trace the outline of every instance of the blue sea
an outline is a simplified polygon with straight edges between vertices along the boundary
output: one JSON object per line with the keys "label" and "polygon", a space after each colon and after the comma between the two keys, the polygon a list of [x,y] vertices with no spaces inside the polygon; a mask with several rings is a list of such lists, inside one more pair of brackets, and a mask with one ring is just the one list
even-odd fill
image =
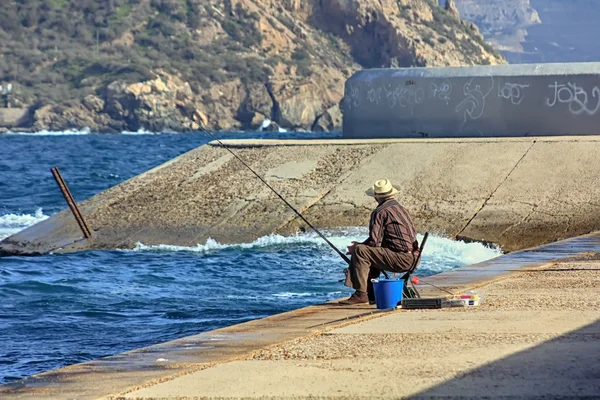
{"label": "blue sea", "polygon": [[[127,251],[93,251],[74,254],[0,258],[0,385],[48,370],[271,315],[349,295],[351,291],[339,283],[345,263],[318,237],[309,233],[291,237],[267,236],[250,243],[223,245],[211,240],[190,248],[171,246],[149,247],[140,242],[136,249]],[[204,133],[178,134],[174,133],[154,134],[143,132],[104,135],[81,131],[0,135],[0,240],[67,208],[50,172],[51,167],[58,166],[77,201],[81,201],[209,141]],[[501,252],[476,243],[468,244],[434,236],[430,237],[418,276],[425,276],[499,256]],[[337,134],[283,133],[219,133],[218,138],[312,138],[337,137]],[[363,226],[324,232],[336,246],[343,248],[353,240],[363,240],[368,232]]]}

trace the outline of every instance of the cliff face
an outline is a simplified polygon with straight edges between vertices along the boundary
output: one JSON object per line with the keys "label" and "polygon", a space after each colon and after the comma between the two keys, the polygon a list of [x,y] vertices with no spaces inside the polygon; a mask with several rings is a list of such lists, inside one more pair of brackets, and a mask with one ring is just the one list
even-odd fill
{"label": "cliff face", "polygon": [[175,104],[184,104],[199,111],[211,129],[257,129],[266,118],[287,129],[333,130],[341,126],[340,102],[343,95],[344,80],[359,68],[491,64],[505,63],[503,59],[485,42],[474,25],[461,21],[431,0],[281,0],[186,0],[112,0],[106,3],[89,0],[61,1],[31,0],[47,12],[38,14],[34,4],[23,5],[12,0],[0,12],[0,50],[5,56],[0,59],[0,75],[15,82],[21,94],[16,100],[26,104],[37,103],[33,129],[60,129],[86,126],[99,131],[187,129],[190,123],[175,111]]}
{"label": "cliff face", "polygon": [[592,0],[506,0],[502,1],[490,0],[455,0],[462,17],[477,24],[486,38],[512,63],[574,62],[599,61],[600,45],[596,39],[600,33],[600,3]]}

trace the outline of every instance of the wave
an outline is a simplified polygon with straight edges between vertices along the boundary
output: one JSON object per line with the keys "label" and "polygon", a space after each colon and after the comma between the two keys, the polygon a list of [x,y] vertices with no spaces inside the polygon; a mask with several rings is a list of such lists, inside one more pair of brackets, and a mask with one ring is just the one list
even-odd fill
{"label": "wave", "polygon": [[[264,119],[259,130],[259,131],[263,131],[268,128],[271,124],[272,122],[271,120],[267,118],[268,119]],[[286,133],[287,131],[287,129],[280,127],[278,127],[278,132],[281,133]]]}
{"label": "wave", "polygon": [[[36,132],[15,132],[9,131],[5,133],[8,135],[31,136],[59,136],[82,135],[87,135],[92,133],[90,128],[86,127],[81,129],[69,129],[61,131],[55,131],[43,130]],[[140,129],[137,131],[124,131],[120,133],[123,135],[159,135],[162,133],[179,133],[174,131],[156,132],[152,132],[144,129]]]}
{"label": "wave", "polygon": [[275,234],[262,237],[250,243],[234,244],[222,244],[211,238],[207,239],[206,244],[199,244],[195,246],[157,245],[148,245],[138,242],[134,250],[139,251],[156,251],[177,252],[181,251],[186,252],[192,252],[203,253],[211,251],[227,249],[245,249],[269,247],[270,246],[315,243],[319,241],[300,235],[292,236],[287,237]]}
{"label": "wave", "polygon": [[[162,245],[146,245],[138,243],[133,251],[184,252],[204,253],[228,249],[246,249],[267,248],[273,246],[315,245],[324,248],[329,247],[316,233],[306,233],[290,236],[283,236],[275,234],[262,237],[250,243],[232,244],[222,244],[210,238],[205,243],[190,247],[186,246]],[[500,247],[489,247],[477,242],[467,243],[439,236],[430,235],[424,251],[423,261],[427,260],[429,264],[435,264],[439,261],[445,260],[444,264],[452,261],[459,265],[468,265],[478,263],[502,255]],[[346,247],[353,241],[362,241],[368,236],[368,230],[364,228],[347,228],[334,231],[323,231],[324,235],[339,249],[345,251]],[[422,235],[418,235],[418,239],[422,241]]]}
{"label": "wave", "polygon": [[80,293],[84,290],[73,286],[54,283],[43,282],[34,280],[28,280],[30,281],[13,282],[1,285],[0,284],[0,288],[5,289],[13,289],[18,291],[22,293],[47,293],[51,294],[64,293]]}
{"label": "wave", "polygon": [[86,127],[81,129],[71,129],[60,131],[53,131],[43,130],[36,132],[13,132],[10,131],[5,134],[11,135],[32,136],[58,136],[81,135],[86,135],[91,133],[91,130]]}
{"label": "wave", "polygon": [[[134,132],[132,131],[124,131],[120,134],[125,135],[158,135],[162,133],[160,132],[154,132],[148,131],[142,128],[141,128],[137,130],[139,131]],[[170,132],[164,132],[167,133],[178,133],[174,131]]]}
{"label": "wave", "polygon": [[49,218],[49,216],[43,214],[43,209],[39,207],[33,215],[29,214],[8,214],[0,215],[0,240],[12,235],[30,226]]}
{"label": "wave", "polygon": [[476,242],[467,243],[463,241],[458,241],[443,237],[435,236],[430,236],[426,245],[424,252],[425,254],[442,256],[445,260],[452,260],[469,265],[488,260],[502,255],[503,253],[499,246],[492,247]]}
{"label": "wave", "polygon": [[[318,297],[323,295],[323,293],[309,292],[283,292],[271,294],[272,297],[283,299],[293,299],[303,297],[309,297],[313,298]],[[331,292],[325,293],[325,295],[330,297],[342,295],[344,293],[341,291]]]}

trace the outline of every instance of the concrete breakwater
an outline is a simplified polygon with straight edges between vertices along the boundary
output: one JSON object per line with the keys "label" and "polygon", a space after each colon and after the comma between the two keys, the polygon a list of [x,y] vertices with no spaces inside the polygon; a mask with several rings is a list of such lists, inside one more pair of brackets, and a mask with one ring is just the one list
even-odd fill
{"label": "concrete breakwater", "polygon": [[[402,187],[398,198],[410,209],[420,232],[427,230],[455,237],[498,243],[506,250],[515,250],[591,232],[600,228],[600,205],[598,201],[600,166],[596,161],[600,146],[600,137],[557,137],[552,138],[335,140],[274,141],[264,140],[226,141],[227,146],[231,147],[318,227],[325,228],[365,225],[375,204],[363,191],[376,179],[387,176]],[[304,226],[291,211],[225,150],[213,143],[198,148],[82,202],[81,209],[93,233],[93,240],[85,241],[70,211],[66,210],[0,242],[0,254],[36,254],[94,249],[133,248],[139,242],[149,245],[163,244],[193,246],[212,238],[222,243],[248,242],[271,233],[291,234]]]}
{"label": "concrete breakwater", "polygon": [[597,83],[600,76],[600,63],[569,63],[562,64],[514,65],[431,68],[373,69],[359,71],[347,80],[345,86],[343,128],[345,138],[377,137],[477,137],[557,135],[594,135],[600,133],[600,88]]}
{"label": "concrete breakwater", "polygon": [[29,122],[30,118],[30,113],[29,109],[25,108],[0,108],[0,128],[11,128],[20,127],[25,125]]}
{"label": "concrete breakwater", "polygon": [[[363,380],[382,371],[382,362],[390,365],[382,398],[398,398],[421,390],[435,381],[440,385],[433,394],[463,396],[475,394],[505,396],[517,394],[531,397],[543,390],[550,397],[561,395],[588,398],[598,391],[599,378],[597,361],[599,325],[597,320],[600,301],[594,292],[600,281],[597,256],[589,256],[600,251],[600,236],[596,233],[506,255],[481,263],[442,273],[428,278],[428,282],[453,293],[476,288],[486,298],[481,306],[468,309],[377,312],[374,305],[344,307],[325,303],[235,325],[43,373],[0,386],[0,398],[31,399],[133,399],[194,398],[198,393],[211,398],[274,398],[306,398],[305,393],[333,393],[337,396],[368,398],[373,396],[372,383]],[[395,369],[399,359],[412,358],[415,378],[399,382]],[[427,298],[448,295],[431,286],[420,285],[421,294]],[[460,373],[461,384],[452,385],[458,369],[475,377],[472,385],[464,385],[465,375]],[[345,340],[333,340],[338,329],[357,329]],[[317,387],[324,379],[324,372],[329,387]],[[372,322],[380,327],[375,332],[368,329]],[[360,358],[360,371],[348,365],[356,365]],[[365,376],[365,365],[374,372]],[[542,346],[532,349],[534,342]],[[436,374],[427,373],[436,367]],[[389,348],[382,352],[381,345]]]}

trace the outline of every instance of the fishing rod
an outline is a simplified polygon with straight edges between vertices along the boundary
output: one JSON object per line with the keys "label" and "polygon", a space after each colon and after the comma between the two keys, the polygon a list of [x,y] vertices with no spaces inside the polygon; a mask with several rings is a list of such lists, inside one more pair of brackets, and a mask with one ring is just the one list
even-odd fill
{"label": "fishing rod", "polygon": [[240,157],[228,147],[224,144],[215,136],[205,128],[203,122],[196,119],[194,114],[189,114],[183,106],[178,104],[177,107],[187,118],[194,122],[199,126],[200,130],[208,135],[237,159],[247,168],[264,184],[276,195],[299,217],[312,229],[350,266],[351,260],[335,246],[298,211],[257,173]]}

